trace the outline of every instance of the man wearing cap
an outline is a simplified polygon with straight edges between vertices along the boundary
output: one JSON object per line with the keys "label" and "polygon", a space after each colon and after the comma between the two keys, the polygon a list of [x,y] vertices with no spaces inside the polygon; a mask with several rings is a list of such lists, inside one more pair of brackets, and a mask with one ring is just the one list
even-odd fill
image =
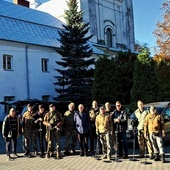
{"label": "man wearing cap", "polygon": [[45,153],[46,147],[44,147],[44,143],[46,144],[45,136],[46,132],[46,127],[43,123],[45,114],[46,114],[45,110],[43,105],[39,105],[39,110],[34,116],[34,120],[35,120],[34,122],[36,126],[38,133],[39,143],[40,149],[41,151],[40,156],[42,159],[45,155]]}
{"label": "man wearing cap", "polygon": [[60,135],[61,125],[64,123],[61,113],[57,112],[54,104],[50,104],[49,108],[49,112],[47,112],[44,118],[44,122],[43,120],[44,125],[46,125],[47,135],[46,139],[47,141],[47,158],[50,158],[53,154],[54,150],[53,145],[54,147],[54,140],[56,143],[56,158],[59,159],[60,157]]}
{"label": "man wearing cap", "polygon": [[36,155],[38,154],[37,147],[36,134],[37,136],[37,129],[35,128],[34,117],[33,106],[30,104],[28,104],[27,107],[27,111],[23,114],[22,121],[22,131],[24,136],[25,152],[25,156],[30,157],[30,147],[31,140],[32,138],[33,147],[35,156]]}
{"label": "man wearing cap", "polygon": [[2,134],[5,140],[6,144],[6,153],[8,157],[8,160],[13,160],[11,159],[15,158],[10,156],[10,150],[11,142],[12,140],[12,145],[13,149],[12,147],[13,154],[15,157],[19,157],[18,156],[16,153],[17,141],[17,137],[19,137],[19,120],[16,114],[16,112],[14,108],[11,108],[9,114],[10,115],[7,115],[4,119],[2,127]]}
{"label": "man wearing cap", "polygon": [[163,144],[163,137],[165,136],[164,127],[164,121],[162,117],[158,114],[156,109],[154,105],[153,104],[150,108],[150,112],[146,117],[144,124],[144,130],[145,136],[149,135],[150,139],[152,143],[155,156],[154,160],[156,161],[160,160],[159,155],[161,156],[161,160],[164,164],[165,160],[165,158]]}

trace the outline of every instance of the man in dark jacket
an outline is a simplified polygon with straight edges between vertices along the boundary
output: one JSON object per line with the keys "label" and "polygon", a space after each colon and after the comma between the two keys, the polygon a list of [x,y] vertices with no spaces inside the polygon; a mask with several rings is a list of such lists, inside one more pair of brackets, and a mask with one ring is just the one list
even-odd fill
{"label": "man in dark jacket", "polygon": [[46,147],[44,147],[44,144],[46,144],[45,136],[46,132],[46,127],[43,123],[45,114],[46,114],[45,110],[43,105],[39,105],[39,110],[34,116],[34,120],[35,120],[34,122],[36,126],[35,127],[37,128],[39,141],[40,150],[41,150],[40,156],[42,159],[45,155]]}
{"label": "man in dark jacket", "polygon": [[19,137],[19,120],[17,116],[16,117],[16,112],[14,108],[11,108],[9,114],[10,115],[7,115],[4,119],[2,127],[2,134],[5,140],[6,144],[6,153],[8,157],[8,160],[13,160],[11,159],[15,158],[10,156],[10,152],[11,140],[12,142],[13,149],[12,147],[13,154],[15,157],[19,157],[18,156],[16,153],[17,141],[17,137]]}
{"label": "man in dark jacket", "polygon": [[83,104],[79,104],[78,109],[78,111],[76,112],[74,116],[74,120],[76,128],[78,135],[78,139],[80,147],[80,156],[84,156],[85,153],[85,156],[88,156],[88,141],[89,125],[89,115],[88,113],[84,111],[84,107]]}
{"label": "man in dark jacket", "polygon": [[92,103],[92,107],[89,112],[90,122],[90,152],[93,153],[95,148],[94,149],[95,143],[97,140],[96,130],[95,121],[96,117],[99,113],[99,110],[97,101],[94,100]]}
{"label": "man in dark jacket", "polygon": [[[118,101],[116,103],[116,108],[113,113],[112,116],[113,123],[114,127],[113,129],[114,129],[118,139],[117,138],[118,146],[119,147],[115,146],[114,148],[118,149],[119,157],[128,158],[128,152],[127,139],[126,135],[127,125],[127,118],[125,110],[122,110],[121,107],[121,103],[122,102]],[[123,157],[122,148],[122,143],[123,141],[124,155]]]}

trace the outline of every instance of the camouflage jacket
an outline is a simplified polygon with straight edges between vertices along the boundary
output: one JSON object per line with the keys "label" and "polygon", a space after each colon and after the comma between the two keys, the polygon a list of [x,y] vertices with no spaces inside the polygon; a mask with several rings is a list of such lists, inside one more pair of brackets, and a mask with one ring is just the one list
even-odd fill
{"label": "camouflage jacket", "polygon": [[23,130],[33,130],[34,128],[34,119],[33,114],[34,116],[33,112],[27,111],[23,114],[22,120],[22,124]]}
{"label": "camouflage jacket", "polygon": [[74,118],[74,113],[76,112],[72,111],[69,110],[65,112],[64,115],[64,119],[65,129],[75,129]]}
{"label": "camouflage jacket", "polygon": [[47,112],[44,118],[43,124],[47,126],[49,123],[50,123],[52,127],[58,126],[57,127],[61,128],[61,126],[64,122],[64,121],[62,117],[61,113],[57,112],[58,111],[54,111],[52,112]]}

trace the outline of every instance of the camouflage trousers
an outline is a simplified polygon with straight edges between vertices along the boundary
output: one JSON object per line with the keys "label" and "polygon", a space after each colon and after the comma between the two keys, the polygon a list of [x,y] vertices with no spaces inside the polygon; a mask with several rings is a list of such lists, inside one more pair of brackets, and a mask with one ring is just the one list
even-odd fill
{"label": "camouflage trousers", "polygon": [[76,130],[74,130],[66,129],[65,132],[65,151],[69,151],[71,149],[74,151],[77,144],[77,134]]}
{"label": "camouflage trousers", "polygon": [[150,140],[150,139],[149,137],[147,141],[144,136],[144,132],[142,131],[138,131],[138,139],[140,154],[143,155],[145,154],[145,141],[146,143],[146,147],[147,145],[148,152],[150,156],[153,155],[153,149],[152,144]]}
{"label": "camouflage trousers", "polygon": [[[33,147],[33,150],[36,151],[37,151],[37,138],[36,140],[37,134],[37,130],[32,130],[34,131],[30,130],[25,130],[24,135],[23,133],[24,137],[24,140],[25,152],[29,153],[32,147]],[[31,147],[31,143],[32,141],[32,145]]]}
{"label": "camouflage trousers", "polygon": [[47,153],[51,152],[52,153],[53,153],[55,149],[54,150],[54,146],[55,144],[56,151],[59,152],[60,150],[60,130],[54,129],[49,131],[51,132],[50,133],[48,138],[47,139]]}
{"label": "camouflage trousers", "polygon": [[110,136],[109,132],[105,132],[107,133],[100,133],[100,141],[102,145],[102,151],[104,156],[110,157],[111,155],[111,151],[110,140]]}

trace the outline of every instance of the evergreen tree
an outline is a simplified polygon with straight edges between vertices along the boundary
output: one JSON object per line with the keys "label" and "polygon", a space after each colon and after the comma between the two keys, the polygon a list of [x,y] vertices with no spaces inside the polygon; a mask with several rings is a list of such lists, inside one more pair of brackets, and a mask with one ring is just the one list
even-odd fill
{"label": "evergreen tree", "polygon": [[96,100],[101,103],[109,102],[114,103],[119,99],[122,103],[126,104],[130,103],[130,95],[131,89],[133,85],[133,77],[134,63],[136,59],[136,55],[132,54],[129,50],[128,52],[120,52],[113,58],[108,58],[108,56],[104,56],[104,57],[97,60],[95,64],[95,69],[93,87],[93,99]]}
{"label": "evergreen tree", "polygon": [[94,63],[94,59],[90,58],[92,54],[92,50],[88,42],[92,35],[88,36],[86,35],[90,28],[88,23],[83,23],[83,11],[78,11],[78,5],[77,0],[69,0],[67,3],[69,9],[65,11],[65,15],[66,25],[63,25],[64,29],[59,32],[61,45],[57,52],[62,56],[61,61],[57,61],[55,62],[63,68],[55,70],[61,74],[59,76],[55,76],[57,80],[57,82],[53,84],[57,85],[56,91],[59,95],[54,100],[68,100],[72,101],[76,103],[84,103],[91,102],[91,89],[93,77],[93,70],[90,66]]}
{"label": "evergreen tree", "polygon": [[170,75],[169,77],[170,73],[170,62],[162,61],[160,62],[156,62],[156,66],[155,70],[159,84],[159,92],[157,96],[158,96],[157,101],[169,101],[170,93]]}
{"label": "evergreen tree", "polygon": [[99,103],[103,103],[104,104],[106,102],[113,102],[114,95],[115,91],[114,84],[114,75],[113,77],[114,71],[114,65],[113,60],[109,58],[106,56],[103,57],[98,59],[95,63],[94,81],[93,82],[93,100],[97,100]]}
{"label": "evergreen tree", "polygon": [[157,100],[158,90],[158,81],[156,77],[155,70],[155,63],[153,59],[149,57],[150,53],[148,50],[149,49],[144,49],[143,52],[138,55],[138,59],[135,61],[134,72],[133,87],[131,91],[131,103],[135,103],[135,107],[138,100],[142,100],[145,103],[153,102]]}

